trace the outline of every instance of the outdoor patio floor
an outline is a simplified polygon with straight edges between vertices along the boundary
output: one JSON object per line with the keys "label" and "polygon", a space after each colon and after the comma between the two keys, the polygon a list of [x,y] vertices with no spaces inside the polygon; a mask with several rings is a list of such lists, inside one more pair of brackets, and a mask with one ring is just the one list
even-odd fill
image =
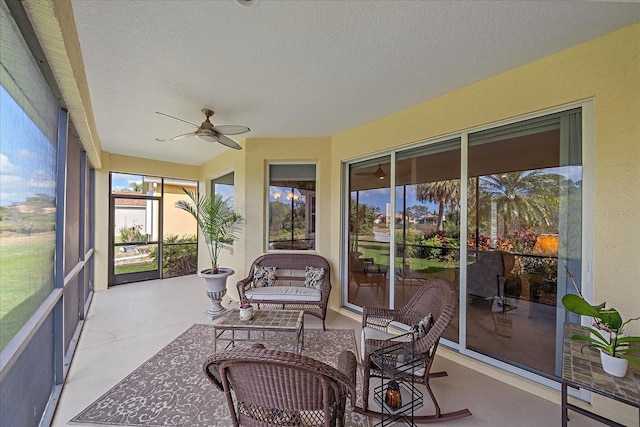
{"label": "outdoor patio floor", "polygon": [[[201,314],[209,305],[201,279],[195,276],[150,281],[117,286],[105,291],[95,293],[53,421],[53,426],[67,426],[68,421],[193,324],[212,322]],[[561,421],[560,395],[557,393],[557,402],[552,402],[501,382],[439,356],[433,370],[446,370],[450,376],[430,381],[443,412],[469,408],[473,416],[438,424],[449,426],[559,426]],[[360,322],[330,310],[325,326],[330,329],[354,329],[359,342]],[[602,425],[572,412],[569,426],[574,427]],[[305,328],[321,328],[321,322],[315,317],[305,316]],[[430,409],[426,403],[424,409]]]}

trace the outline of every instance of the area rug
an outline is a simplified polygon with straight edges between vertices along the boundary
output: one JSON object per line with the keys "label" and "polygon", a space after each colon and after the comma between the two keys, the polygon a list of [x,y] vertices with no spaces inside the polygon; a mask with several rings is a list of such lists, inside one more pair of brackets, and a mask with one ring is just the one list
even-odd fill
{"label": "area rug", "polygon": [[[223,393],[217,390],[205,377],[202,370],[202,364],[213,351],[213,325],[194,324],[183,333],[76,416],[69,421],[73,423],[124,426],[215,426],[226,427],[231,425],[227,404]],[[336,367],[338,354],[343,350],[351,350],[358,357],[353,330],[335,330],[305,329],[303,354]],[[278,349],[293,351],[292,334],[272,332],[265,343],[266,348],[274,348],[273,339]],[[369,419],[353,412],[348,402],[346,426],[369,426]],[[361,388],[359,374],[357,388]],[[278,339],[278,334],[283,334],[282,339]],[[246,346],[252,343],[241,343]]]}

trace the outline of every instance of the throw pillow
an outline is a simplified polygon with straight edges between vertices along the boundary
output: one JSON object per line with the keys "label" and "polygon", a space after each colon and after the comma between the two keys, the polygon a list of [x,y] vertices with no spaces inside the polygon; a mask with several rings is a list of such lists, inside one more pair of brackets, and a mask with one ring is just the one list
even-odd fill
{"label": "throw pillow", "polygon": [[321,289],[325,274],[325,268],[317,268],[309,266],[305,266],[305,286],[309,287],[313,287],[317,289]]}
{"label": "throw pillow", "polygon": [[431,313],[430,313],[416,325],[412,326],[412,331],[417,334],[417,339],[423,338],[429,331],[433,325],[434,321],[433,322],[433,317]]}
{"label": "throw pillow", "polygon": [[277,267],[273,266],[259,266],[254,270],[253,283],[253,287],[266,287],[271,286],[275,283],[276,279],[276,271]]}

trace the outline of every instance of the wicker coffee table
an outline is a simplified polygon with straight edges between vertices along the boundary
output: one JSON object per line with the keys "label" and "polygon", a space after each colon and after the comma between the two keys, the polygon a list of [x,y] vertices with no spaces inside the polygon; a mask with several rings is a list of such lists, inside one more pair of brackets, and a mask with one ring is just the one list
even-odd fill
{"label": "wicker coffee table", "polygon": [[265,336],[265,332],[286,332],[295,333],[295,353],[300,354],[304,345],[304,311],[300,310],[256,310],[252,319],[244,321],[239,319],[239,311],[234,311],[219,320],[214,326],[214,352],[217,352],[217,340],[230,341],[225,348],[234,346],[236,342],[243,341],[256,341],[251,339],[251,333],[262,332],[262,341],[273,341]]}

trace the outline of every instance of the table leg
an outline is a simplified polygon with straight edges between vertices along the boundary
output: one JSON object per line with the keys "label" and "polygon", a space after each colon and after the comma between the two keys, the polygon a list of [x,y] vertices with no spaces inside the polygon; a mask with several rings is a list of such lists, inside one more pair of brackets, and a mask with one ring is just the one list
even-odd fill
{"label": "table leg", "polygon": [[304,347],[304,317],[303,317],[300,328],[301,329],[300,334],[300,349],[298,353],[299,354],[301,354]]}
{"label": "table leg", "polygon": [[562,412],[562,427],[567,427],[568,417],[567,396],[568,391],[567,388],[567,383],[564,381],[562,381],[561,386],[561,390]]}

